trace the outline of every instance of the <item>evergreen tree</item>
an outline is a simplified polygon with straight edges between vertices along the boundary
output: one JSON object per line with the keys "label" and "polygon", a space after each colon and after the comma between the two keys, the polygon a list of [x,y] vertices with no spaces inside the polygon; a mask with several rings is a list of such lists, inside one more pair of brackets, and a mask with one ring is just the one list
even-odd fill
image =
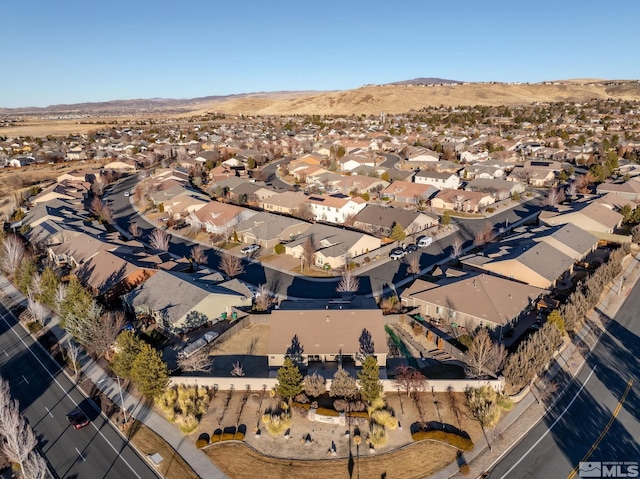
{"label": "evergreen tree", "polygon": [[291,359],[285,358],[283,366],[278,369],[276,379],[277,377],[276,392],[284,399],[289,400],[302,392],[304,387],[303,377],[298,368]]}
{"label": "evergreen tree", "polygon": [[304,352],[304,347],[300,343],[297,335],[293,336],[291,344],[285,353],[285,357],[290,359],[293,363],[293,364],[299,368],[303,365],[303,359],[302,355]]}
{"label": "evergreen tree", "polygon": [[449,226],[451,222],[451,218],[449,212],[445,210],[441,218],[441,222],[442,226]]}
{"label": "evergreen tree", "polygon": [[358,392],[356,380],[346,371],[341,366],[335,374],[331,385],[329,393],[331,397],[340,397],[348,399],[354,399]]}
{"label": "evergreen tree", "polygon": [[370,404],[382,394],[382,385],[379,379],[379,367],[376,358],[373,356],[367,356],[362,366],[362,368],[358,373],[358,378],[360,386],[360,393],[363,400],[369,404]]}
{"label": "evergreen tree", "polygon": [[51,308],[55,307],[55,294],[57,289],[60,282],[56,274],[50,267],[46,267],[42,274],[42,293],[40,298],[39,298],[41,302]]}
{"label": "evergreen tree", "polygon": [[391,239],[398,242],[402,241],[406,238],[406,234],[404,230],[400,224],[398,223],[394,223],[390,236]]}
{"label": "evergreen tree", "polygon": [[156,397],[163,393],[168,383],[168,371],[166,363],[162,360],[160,353],[147,343],[139,342],[140,350],[133,360],[130,371],[131,378],[137,388],[144,396],[149,398]]}
{"label": "evergreen tree", "polygon": [[115,374],[123,378],[132,379],[132,370],[134,362],[136,358],[142,349],[142,342],[134,332],[130,331],[124,331],[119,334],[116,340],[116,352],[111,363],[111,367]]}
{"label": "evergreen tree", "polygon": [[554,325],[559,329],[561,333],[564,333],[565,329],[565,325],[564,320],[561,315],[559,311],[560,310],[555,309],[549,314],[547,318],[547,322]]}

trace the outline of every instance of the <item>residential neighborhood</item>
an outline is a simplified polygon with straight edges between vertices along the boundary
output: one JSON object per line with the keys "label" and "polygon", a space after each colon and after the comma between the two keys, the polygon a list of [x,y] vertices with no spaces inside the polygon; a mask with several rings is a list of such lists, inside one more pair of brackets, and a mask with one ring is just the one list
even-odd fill
{"label": "residential neighborhood", "polygon": [[[196,119],[99,127],[92,133],[42,138],[0,137],[3,184],[4,227],[0,252],[4,275],[25,298],[22,307],[13,308],[21,324],[36,336],[57,344],[56,333],[84,350],[87,358],[126,381],[127,392],[155,399],[157,411],[216,464],[215,445],[223,436],[278,459],[299,455],[308,459],[348,458],[352,434],[366,436],[368,454],[387,454],[432,437],[435,422],[442,431],[441,442],[467,452],[486,439],[483,423],[474,414],[473,394],[500,396],[492,404],[497,420],[507,414],[495,404],[515,404],[539,383],[554,356],[572,345],[603,295],[622,291],[640,241],[640,112],[635,102],[594,100],[517,107],[439,107],[404,115],[334,116],[259,116],[204,114]],[[205,408],[187,418],[178,406],[166,406],[177,390],[206,388]],[[442,410],[447,400],[464,404],[466,419]],[[145,367],[133,368],[133,357],[146,351]],[[294,433],[303,438],[301,445],[281,444]],[[455,463],[454,451],[442,452],[445,463]],[[50,171],[49,177],[36,181],[35,171]]]}

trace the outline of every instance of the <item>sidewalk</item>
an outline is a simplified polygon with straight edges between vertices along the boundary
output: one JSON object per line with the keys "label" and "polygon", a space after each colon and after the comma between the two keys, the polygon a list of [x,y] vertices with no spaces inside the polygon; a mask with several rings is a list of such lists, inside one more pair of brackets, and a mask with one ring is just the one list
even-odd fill
{"label": "sidewalk", "polygon": [[[537,402],[532,392],[528,391],[526,394],[500,422],[493,430],[486,432],[491,438],[492,450],[489,450],[484,438],[480,439],[472,451],[464,454],[464,458],[471,468],[471,474],[467,476],[460,473],[458,465],[455,461],[429,478],[434,479],[479,477],[487,471],[544,417],[553,404],[549,408]],[[624,278],[624,281],[616,280],[605,294],[598,306],[591,311],[587,317],[594,325],[593,329],[586,323],[576,336],[589,346],[589,350],[594,347],[599,337],[605,330],[607,325],[602,322],[603,315],[613,318],[624,302],[627,296],[640,277],[640,253],[636,256],[631,255],[625,262],[620,278]],[[557,356],[545,374],[545,379],[553,379],[562,369],[572,378],[578,373],[584,364],[583,354],[573,341]]]}
{"label": "sidewalk", "polygon": [[[127,415],[131,415],[154,431],[173,447],[202,479],[226,479],[226,475],[201,451],[195,447],[194,443],[180,432],[177,428],[147,406],[139,399],[122,390],[122,395]],[[121,407],[120,391],[116,379],[110,376],[92,359],[83,352],[79,360],[82,367],[82,373],[115,404]],[[7,308],[21,303],[26,306],[26,299],[4,276],[0,276],[0,289],[6,296],[8,300]],[[45,328],[53,333],[61,345],[66,344],[70,337],[59,325],[58,321],[55,316],[47,324]]]}

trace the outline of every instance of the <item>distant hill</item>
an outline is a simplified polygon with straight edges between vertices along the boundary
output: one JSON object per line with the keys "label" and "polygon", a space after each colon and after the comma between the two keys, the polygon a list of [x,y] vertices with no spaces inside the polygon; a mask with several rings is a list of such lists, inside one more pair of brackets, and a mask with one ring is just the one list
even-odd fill
{"label": "distant hill", "polygon": [[435,78],[430,77],[426,78],[420,77],[415,79],[399,81],[386,84],[387,85],[427,85],[450,84],[457,84],[462,82],[454,80]]}
{"label": "distant hill", "polygon": [[394,113],[403,113],[443,105],[447,107],[470,105],[521,105],[536,102],[544,103],[561,101],[580,102],[596,99],[640,100],[640,80],[565,80],[537,83],[502,83],[496,82],[466,83],[436,78],[418,78],[385,85],[369,85],[352,90],[320,92],[316,91],[302,91],[262,92],[222,96],[211,96],[189,99],[152,99],[120,100],[98,103],[86,103],[70,105],[55,105],[45,108],[0,109],[0,114],[11,115],[60,115],[64,114],[124,116],[161,115],[195,115],[211,112],[252,115],[289,115],[293,114],[340,115]]}

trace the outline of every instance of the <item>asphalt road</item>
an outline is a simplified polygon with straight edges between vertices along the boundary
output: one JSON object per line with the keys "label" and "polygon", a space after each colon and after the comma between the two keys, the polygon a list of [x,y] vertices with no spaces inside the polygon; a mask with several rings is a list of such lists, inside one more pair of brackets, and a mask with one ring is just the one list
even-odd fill
{"label": "asphalt road", "polygon": [[[425,270],[450,256],[453,243],[457,237],[465,247],[471,246],[476,232],[483,229],[489,221],[497,231],[539,211],[538,201],[534,199],[494,215],[489,219],[474,219],[452,218],[452,224],[458,227],[458,232],[435,242],[430,246],[411,254],[420,255],[421,269]],[[310,298],[310,291],[313,299],[332,298],[339,297],[336,288],[339,279],[311,279],[276,270],[258,261],[245,260],[244,267],[246,271],[237,278],[253,285],[266,284],[269,290],[284,296],[303,299]],[[130,222],[135,222],[142,231],[142,241],[148,241],[148,236],[159,224],[153,224],[137,213],[131,204],[130,198],[123,195],[125,191],[132,190],[139,179],[134,176],[117,183],[107,198],[112,209],[116,223],[124,231],[128,231]],[[360,285],[358,295],[369,295],[395,285],[409,276],[408,269],[409,256],[401,261],[383,260],[360,276]],[[188,258],[192,242],[172,234],[170,242],[170,251],[179,256]],[[209,266],[217,270],[220,259],[219,253],[213,248],[205,248]],[[169,228],[168,233],[174,232]]]}
{"label": "asphalt road", "polygon": [[[10,384],[12,396],[19,401],[21,410],[36,434],[40,448],[59,478],[136,478],[143,479],[159,477],[147,462],[141,458],[87,398],[81,393],[43,349],[18,325],[16,320],[2,303],[0,307],[0,373]],[[69,423],[65,414],[74,409],[78,404],[92,421],[87,427],[76,431]]]}
{"label": "asphalt road", "polygon": [[[640,321],[637,313],[640,309],[640,283],[636,283],[622,307],[587,359],[585,366],[559,402],[546,417],[523,438],[494,468],[489,477],[494,478],[567,478],[578,477],[577,469],[580,462],[633,462],[640,464],[640,346]],[[609,477],[625,477],[625,465],[620,471]]]}

